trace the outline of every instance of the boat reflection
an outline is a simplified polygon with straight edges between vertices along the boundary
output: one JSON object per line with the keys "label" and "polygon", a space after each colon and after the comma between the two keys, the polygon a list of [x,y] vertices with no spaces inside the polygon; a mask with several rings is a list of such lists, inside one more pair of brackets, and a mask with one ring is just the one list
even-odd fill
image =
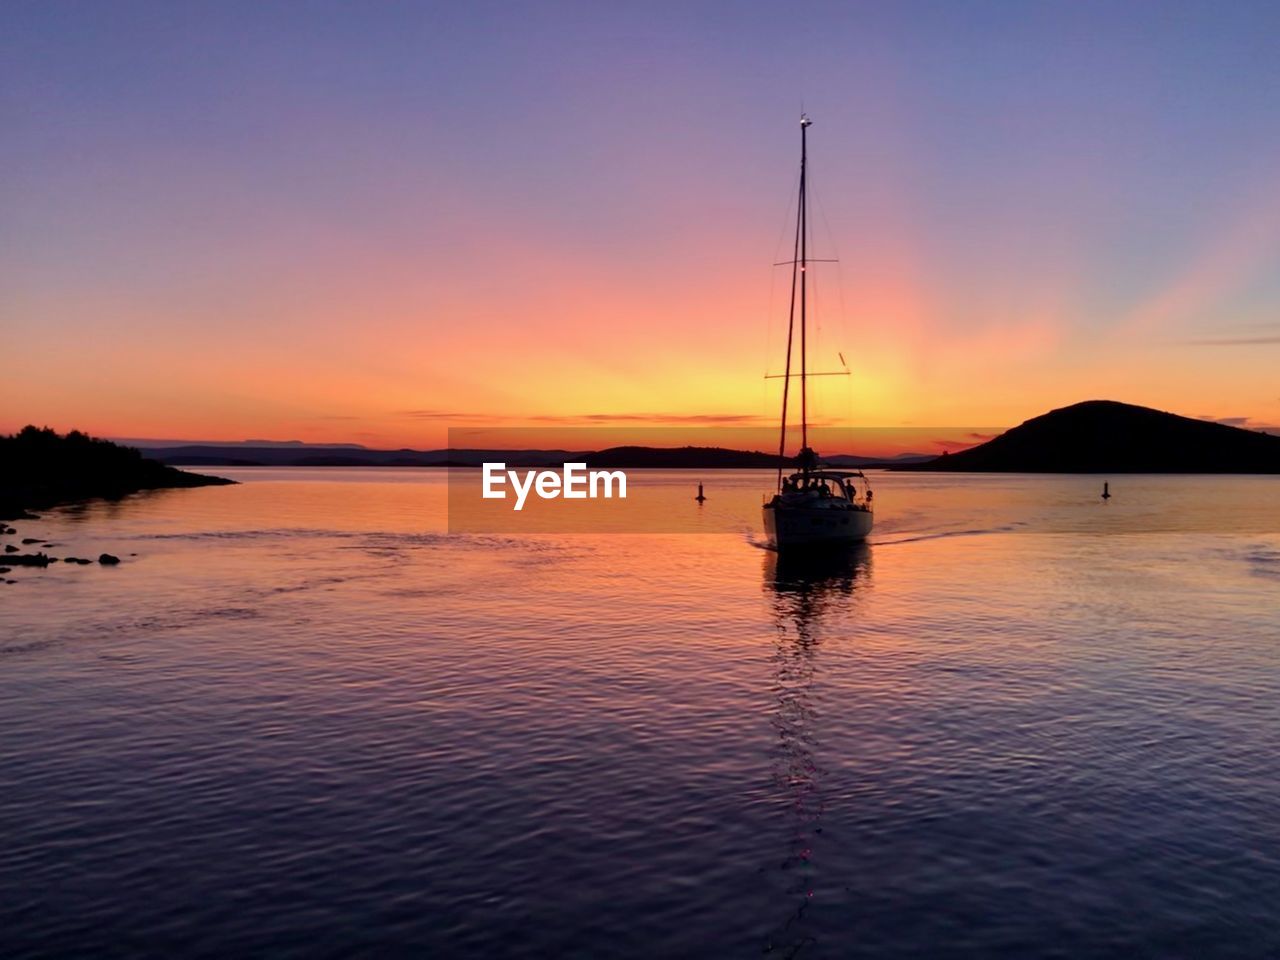
{"label": "boat reflection", "polygon": [[764,586],[771,602],[776,629],[772,721],[778,737],[775,749],[774,778],[777,798],[786,804],[788,839],[785,856],[769,878],[778,885],[776,891],[790,906],[786,919],[769,934],[763,952],[790,958],[816,943],[813,924],[805,918],[815,895],[817,877],[813,859],[814,844],[821,834],[825,802],[822,786],[824,771],[817,758],[821,748],[817,658],[828,628],[843,621],[870,579],[870,548],[861,542],[837,551],[805,556],[769,552],[764,563]]}
{"label": "boat reflection", "polygon": [[855,594],[855,584],[870,577],[871,549],[866,543],[855,543],[842,547],[807,553],[766,552],[764,564],[764,583],[773,592],[775,620],[781,629],[792,628],[799,637],[811,637],[812,629],[829,609],[851,602]]}

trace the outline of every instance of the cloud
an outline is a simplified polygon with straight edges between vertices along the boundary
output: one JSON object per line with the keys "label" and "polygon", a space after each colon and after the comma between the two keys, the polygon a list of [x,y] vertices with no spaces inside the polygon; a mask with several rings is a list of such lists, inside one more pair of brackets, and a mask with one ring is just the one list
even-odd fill
{"label": "cloud", "polygon": [[1196,418],[1201,420],[1244,429],[1272,434],[1280,434],[1280,425],[1258,422],[1248,416],[1216,417],[1203,415]]}
{"label": "cloud", "polygon": [[1240,427],[1244,426],[1251,419],[1247,416],[1241,417],[1216,417],[1202,416],[1201,419],[1225,425]]}
{"label": "cloud", "polygon": [[480,420],[487,421],[496,419],[493,415],[432,409],[413,409],[409,410],[393,411],[393,416],[411,419],[430,420]]}
{"label": "cloud", "polygon": [[688,424],[694,425],[709,424],[721,425],[740,424],[773,423],[774,418],[757,415],[731,414],[688,414],[636,413],[632,414],[539,415],[531,416],[527,419],[543,422],[568,423],[586,422],[591,424],[612,423]]}
{"label": "cloud", "polygon": [[935,447],[948,452],[956,452],[967,449],[977,445],[977,443],[963,440],[947,439],[934,439],[930,441]]}
{"label": "cloud", "polygon": [[1181,345],[1204,346],[1232,346],[1255,345],[1269,345],[1280,344],[1280,335],[1276,336],[1244,337],[1204,338],[1178,341]]}
{"label": "cloud", "polygon": [[1176,341],[1180,345],[1225,346],[1280,344],[1280,322],[1269,321],[1236,323],[1226,325],[1225,330],[1221,328],[1204,331],[1209,335]]}
{"label": "cloud", "polygon": [[[498,425],[526,422],[564,425],[642,424],[655,425],[745,425],[774,424],[775,418],[748,414],[676,414],[654,413],[602,414],[576,414],[564,415],[538,414],[510,416],[430,409],[395,411],[395,416],[423,420],[481,422]],[[823,426],[815,421],[811,426]]]}

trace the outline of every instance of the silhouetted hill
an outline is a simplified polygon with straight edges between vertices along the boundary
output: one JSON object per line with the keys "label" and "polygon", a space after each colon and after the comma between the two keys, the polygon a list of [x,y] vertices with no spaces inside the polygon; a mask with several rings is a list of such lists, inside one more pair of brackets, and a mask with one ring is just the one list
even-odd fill
{"label": "silhouetted hill", "polygon": [[899,466],[903,470],[917,470],[1094,473],[1280,473],[1280,437],[1113,401],[1092,400],[1055,410],[1030,420],[980,445],[920,464]]}
{"label": "silhouetted hill", "polygon": [[141,490],[226,484],[234,481],[180,471],[143,457],[139,450],[92,438],[76,430],[62,436],[50,429],[28,426],[15,435],[0,436],[0,518],[17,519],[27,510],[48,508],[57,504],[92,498],[118,498]]}

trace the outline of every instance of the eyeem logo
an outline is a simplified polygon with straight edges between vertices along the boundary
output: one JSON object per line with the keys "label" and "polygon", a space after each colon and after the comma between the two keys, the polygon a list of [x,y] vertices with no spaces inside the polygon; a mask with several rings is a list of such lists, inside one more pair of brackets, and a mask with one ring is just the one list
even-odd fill
{"label": "eyeem logo", "polygon": [[531,489],[542,499],[577,499],[614,498],[614,485],[617,484],[617,498],[626,499],[626,474],[622,471],[587,471],[586,463],[564,463],[562,473],[553,470],[527,471],[522,479],[516,470],[506,470],[506,463],[487,463],[483,463],[483,478],[482,497],[486,499],[506,499],[507,491],[503,488],[508,481],[515,492],[514,510],[521,511]]}

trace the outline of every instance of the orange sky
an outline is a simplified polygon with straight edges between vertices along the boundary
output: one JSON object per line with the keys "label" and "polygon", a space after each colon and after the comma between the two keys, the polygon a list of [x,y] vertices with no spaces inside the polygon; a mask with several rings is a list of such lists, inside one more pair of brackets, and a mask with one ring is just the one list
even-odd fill
{"label": "orange sky", "polygon": [[859,427],[1004,426],[1081,399],[1108,398],[1253,425],[1279,424],[1280,140],[1265,92],[1280,82],[1273,59],[1242,57],[1260,32],[1247,18],[1216,24],[1212,51],[1197,16],[1152,36],[1139,18],[1096,24],[1065,10],[998,25],[883,11],[856,18],[835,8],[784,40],[771,12],[726,21],[672,8],[669,18],[550,9],[492,22],[459,10],[351,19],[291,31],[267,14],[148,24],[164,42],[141,44],[125,16],[14,24],[23,52],[11,65],[0,289],[7,362],[0,383],[0,431],[31,422],[115,437],[223,440],[262,438],[425,448],[443,445],[448,427],[770,424],[777,415],[782,343],[785,239],[796,165],[798,100],[811,112],[816,256],[840,255],[841,267],[819,267],[812,366],[832,370],[843,352],[853,376],[814,381],[814,417]]}

